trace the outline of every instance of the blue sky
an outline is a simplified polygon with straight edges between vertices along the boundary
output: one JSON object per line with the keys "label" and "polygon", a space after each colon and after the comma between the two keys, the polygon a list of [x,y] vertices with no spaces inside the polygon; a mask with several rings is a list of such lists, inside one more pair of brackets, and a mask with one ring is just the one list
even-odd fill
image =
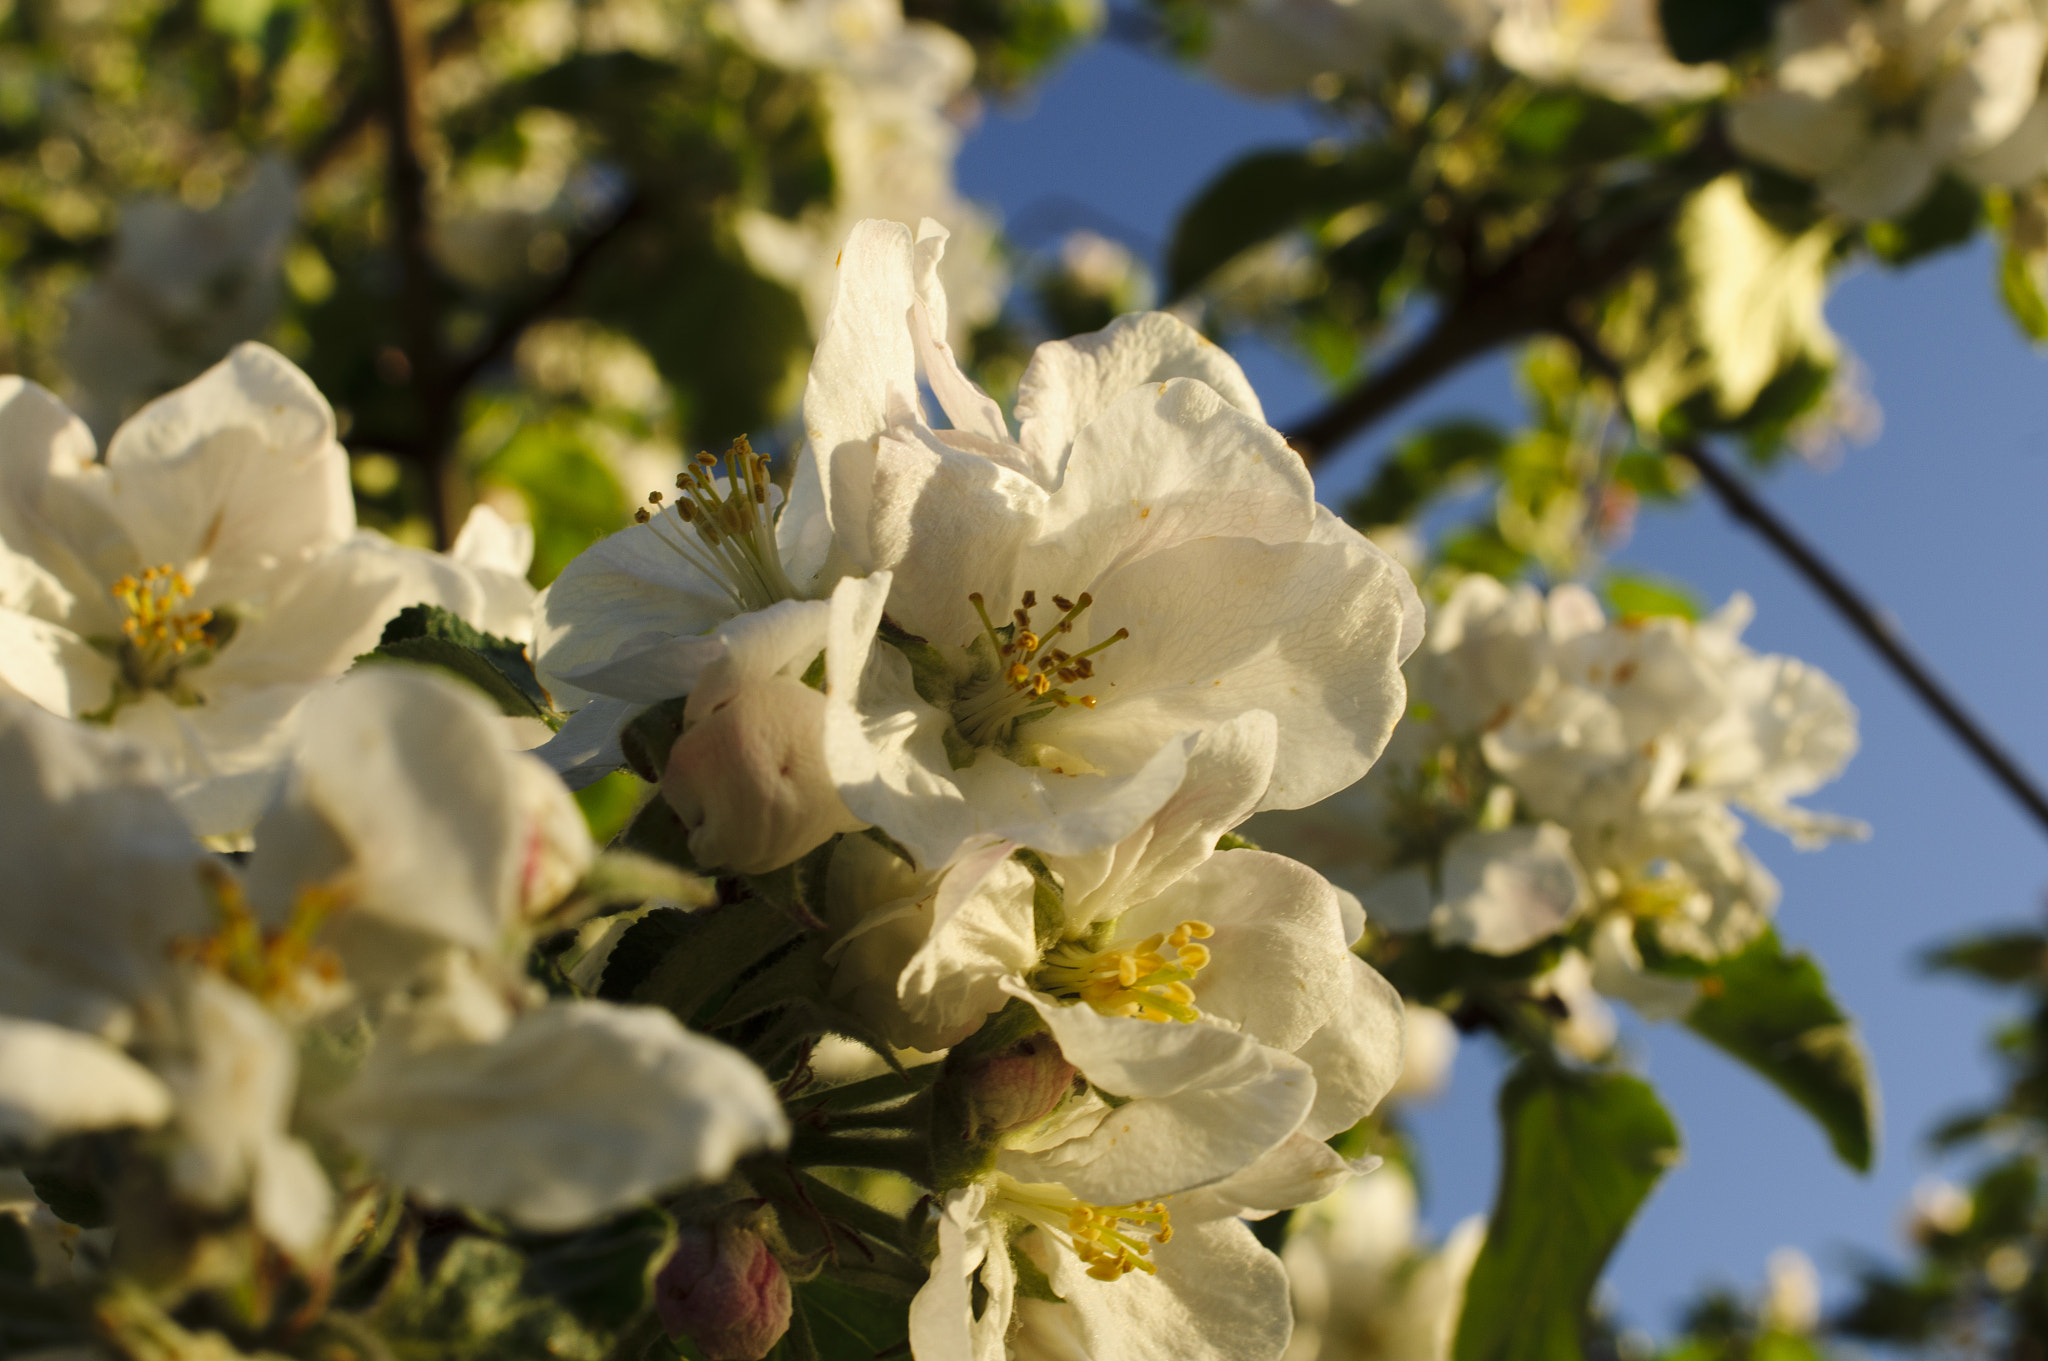
{"label": "blue sky", "polygon": [[[1923,1141],[1935,1120],[1993,1092],[1985,1031],[1997,1012],[1991,998],[1918,968],[1921,950],[1968,927],[2039,916],[2048,845],[1804,585],[1706,499],[1678,511],[1647,512],[1615,561],[1686,581],[1712,601],[1742,589],[1758,601],[1752,644],[1800,656],[1838,678],[1863,713],[1863,749],[1845,776],[1810,802],[1875,825],[1871,842],[1802,854],[1766,830],[1750,841],[1785,885],[1780,932],[1820,956],[1845,1004],[1861,1019],[1883,1088],[1885,1129],[1879,1164],[1867,1178],[1840,1168],[1811,1124],[1747,1072],[1674,1028],[1634,1028],[1631,1043],[1687,1133],[1686,1163],[1664,1182],[1619,1251],[1608,1275],[1626,1318],[1662,1334],[1700,1283],[1755,1284],[1771,1249],[1796,1244],[1820,1263],[1836,1303],[1855,1251],[1900,1255],[1898,1224],[1913,1184],[1936,1170]],[[1866,367],[1885,418],[1883,435],[1828,470],[1790,466],[1767,479],[1765,496],[1891,612],[1922,653],[2032,769],[2048,772],[2048,637],[2040,595],[2048,574],[2048,371],[2001,311],[1993,290],[1994,253],[1980,243],[1896,274],[1865,267],[1841,280],[1828,308],[1831,322]],[[1155,249],[1190,194],[1245,150],[1318,136],[1313,118],[1292,105],[1244,101],[1129,48],[1105,42],[1069,62],[1030,100],[990,109],[966,145],[958,172],[965,192],[996,207],[1028,245],[1083,224]],[[1452,1090],[1420,1115],[1430,1180],[1429,1219],[1441,1229],[1489,1205],[1495,1180],[1497,1059],[1482,1042],[1465,1046]],[[1367,474],[1395,432],[1419,420],[1460,411],[1515,418],[1506,362],[1479,363],[1414,403],[1323,470],[1325,500],[1339,500]],[[1283,356],[1263,350],[1241,355],[1276,424],[1315,408],[1319,387]]]}

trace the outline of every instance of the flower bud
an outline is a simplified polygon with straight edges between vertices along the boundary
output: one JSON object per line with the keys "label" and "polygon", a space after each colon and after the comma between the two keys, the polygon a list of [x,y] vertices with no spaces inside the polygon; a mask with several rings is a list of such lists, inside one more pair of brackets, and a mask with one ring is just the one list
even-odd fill
{"label": "flower bud", "polygon": [[960,1076],[964,1086],[974,1134],[993,1135],[1018,1129],[1044,1119],[1070,1091],[1077,1072],[1049,1033],[1032,1035],[1007,1049],[972,1062]]}
{"label": "flower bud", "polygon": [[701,718],[695,718],[672,748],[660,790],[689,832],[690,852],[699,864],[755,875],[788,864],[840,832],[861,827],[843,805],[824,762],[822,730],[825,701],[822,694],[786,676],[773,676],[739,689]]}
{"label": "flower bud", "polygon": [[672,1338],[687,1338],[708,1361],[762,1361],[787,1331],[792,1313],[791,1283],[759,1232],[738,1224],[726,1223],[713,1226],[683,1225],[676,1249],[654,1280],[656,1310]]}

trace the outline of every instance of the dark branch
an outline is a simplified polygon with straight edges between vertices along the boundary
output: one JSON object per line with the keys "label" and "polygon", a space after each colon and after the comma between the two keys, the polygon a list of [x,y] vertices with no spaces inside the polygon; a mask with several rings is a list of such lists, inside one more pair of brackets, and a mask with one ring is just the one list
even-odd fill
{"label": "dark branch", "polygon": [[426,64],[426,52],[407,0],[375,0],[372,7],[383,79],[379,88],[381,120],[386,130],[386,180],[393,246],[400,264],[400,317],[406,377],[417,404],[417,450],[425,473],[429,513],[441,548],[453,542],[467,495],[452,455],[456,393],[448,386],[440,337],[444,292],[432,255],[425,150],[427,135],[418,95]]}
{"label": "dark branch", "polygon": [[644,215],[647,201],[635,189],[608,222],[581,241],[549,285],[500,318],[480,344],[448,370],[448,383],[458,391],[473,381],[480,373],[508,353],[528,326],[571,299],[599,255],[623,230]]}

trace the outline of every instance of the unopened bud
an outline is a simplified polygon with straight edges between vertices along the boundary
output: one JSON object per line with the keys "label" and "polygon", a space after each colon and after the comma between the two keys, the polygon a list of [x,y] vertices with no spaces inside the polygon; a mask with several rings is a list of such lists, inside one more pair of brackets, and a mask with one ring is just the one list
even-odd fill
{"label": "unopened bud", "polygon": [[1048,1116],[1070,1091],[1077,1071],[1049,1034],[1038,1033],[1004,1050],[972,1062],[962,1075],[974,1134],[996,1135],[1030,1125]]}
{"label": "unopened bud", "polygon": [[792,1308],[791,1285],[782,1267],[760,1234],[742,1225],[728,1223],[714,1226],[685,1225],[680,1231],[678,1246],[654,1279],[656,1309],[671,1338],[687,1338],[708,1361],[762,1361],[788,1331]]}
{"label": "unopened bud", "polygon": [[688,727],[672,749],[661,783],[662,793],[689,831],[690,852],[700,865],[722,867],[744,874],[764,873],[790,863],[842,831],[854,830],[863,825],[849,814],[824,763],[822,734],[825,700],[820,693],[788,677],[772,677],[741,689]]}

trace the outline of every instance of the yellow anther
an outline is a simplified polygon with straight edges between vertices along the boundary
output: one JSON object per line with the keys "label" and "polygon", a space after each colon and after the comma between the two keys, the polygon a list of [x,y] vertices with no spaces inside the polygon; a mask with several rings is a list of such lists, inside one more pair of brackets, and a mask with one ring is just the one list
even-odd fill
{"label": "yellow anther", "polygon": [[1096,951],[1075,940],[1056,945],[1034,977],[1034,985],[1053,996],[1083,1001],[1102,1014],[1136,1017],[1157,1022],[1190,1022],[1200,1018],[1190,981],[1211,962],[1211,950],[1192,941],[1213,936],[1213,928],[1201,921],[1182,921],[1173,931],[1136,939],[1125,938]]}
{"label": "yellow anther", "polygon": [[967,596],[979,619],[987,646],[1002,665],[999,681],[984,682],[954,704],[954,719],[961,735],[977,745],[1006,733],[1015,723],[1044,715],[1051,708],[1098,707],[1095,696],[1075,696],[1060,688],[1093,677],[1092,655],[1130,636],[1127,628],[1077,654],[1049,646],[1054,638],[1073,631],[1077,617],[1092,605],[1092,596],[1084,592],[1074,599],[1055,594],[1052,599],[1062,616],[1042,632],[1032,626],[1031,611],[1038,603],[1036,592],[1027,590],[1003,627],[996,626],[981,592]]}
{"label": "yellow anther", "polygon": [[315,942],[322,926],[344,904],[341,893],[319,884],[300,889],[283,929],[264,931],[247,903],[240,880],[218,862],[206,861],[200,867],[200,877],[214,903],[219,925],[210,936],[174,939],[172,952],[224,977],[264,1001],[292,1000],[321,984],[332,984],[341,978],[340,963],[333,953]]}
{"label": "yellow anther", "polygon": [[1057,1184],[1020,1182],[1006,1173],[997,1173],[990,1209],[1016,1217],[1075,1254],[1092,1278],[1111,1282],[1132,1271],[1156,1274],[1156,1265],[1148,1260],[1155,1245],[1170,1241],[1172,1234],[1169,1212],[1159,1201],[1142,1201],[1124,1205],[1102,1206],[1082,1201]]}

